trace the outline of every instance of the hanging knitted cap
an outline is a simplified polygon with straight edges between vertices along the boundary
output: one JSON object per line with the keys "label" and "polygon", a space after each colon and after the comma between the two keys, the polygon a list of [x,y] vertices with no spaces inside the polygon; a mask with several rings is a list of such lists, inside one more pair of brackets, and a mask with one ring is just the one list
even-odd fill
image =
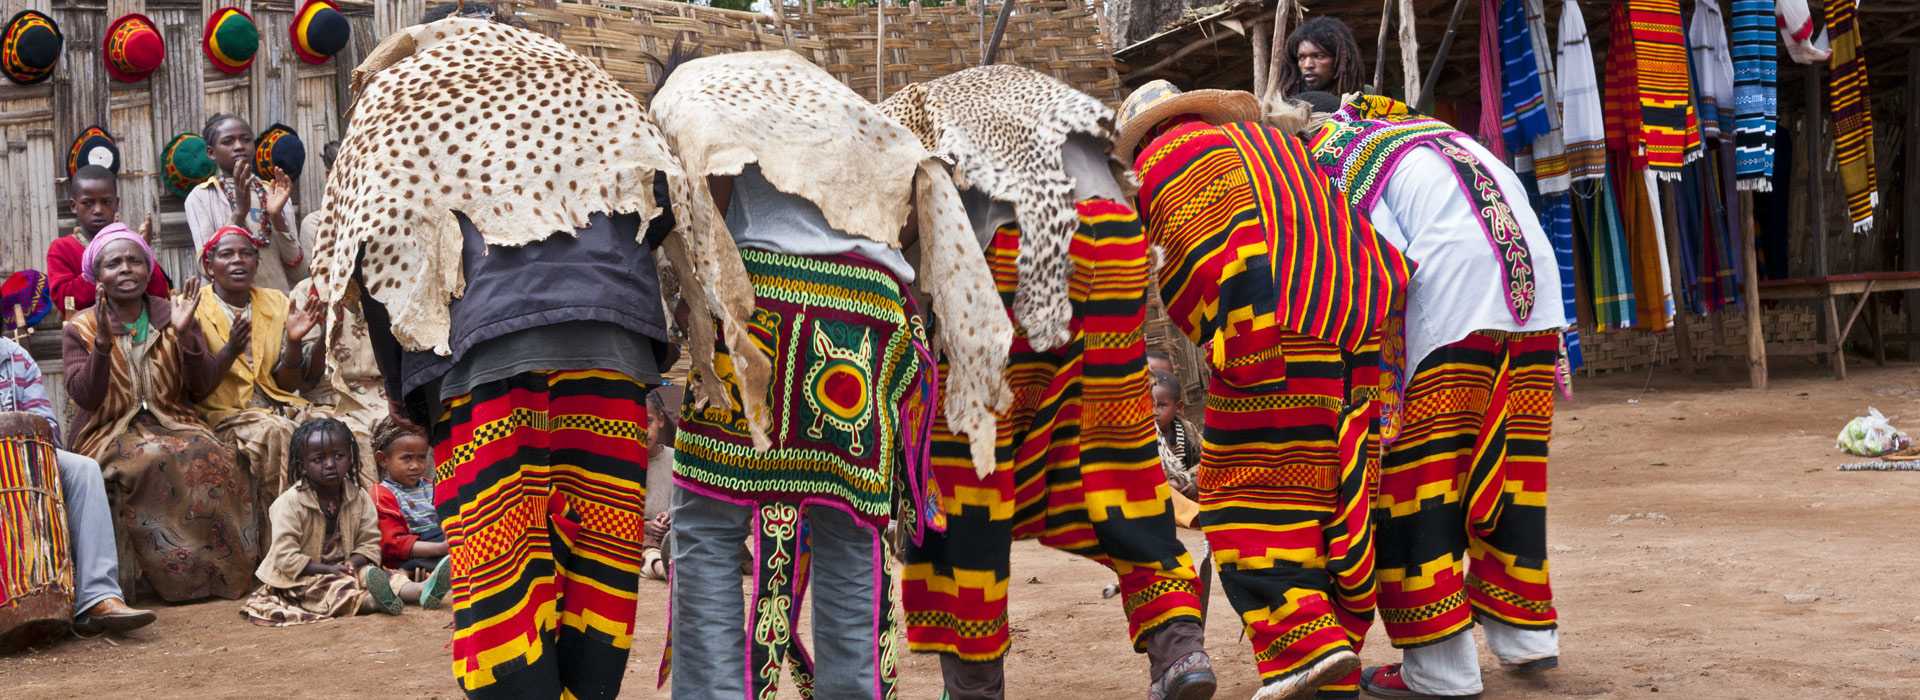
{"label": "hanging knitted cap", "polygon": [[24,315],[24,327],[31,328],[45,318],[53,307],[46,275],[36,270],[29,269],[16,272],[0,284],[0,331],[12,332],[22,327],[17,323]]}
{"label": "hanging knitted cap", "polygon": [[11,81],[21,85],[37,84],[50,78],[62,52],[64,37],[54,20],[46,14],[32,10],[25,10],[14,15],[0,33],[0,68]]}
{"label": "hanging knitted cap", "polygon": [[70,147],[67,168],[68,177],[73,177],[82,166],[95,165],[108,169],[116,174],[120,173],[121,159],[115,140],[104,128],[97,126],[90,126],[78,136]]}
{"label": "hanging knitted cap", "polygon": [[226,74],[238,74],[246,72],[256,57],[260,44],[260,31],[250,15],[237,7],[225,7],[216,11],[208,18],[203,35],[203,51],[216,69]]}
{"label": "hanging knitted cap", "polygon": [[166,54],[164,40],[151,19],[141,14],[129,14],[115,20],[109,25],[103,47],[106,70],[114,80],[122,82],[138,82],[146,79],[163,64]]}
{"label": "hanging knitted cap", "polygon": [[161,155],[164,182],[169,191],[183,199],[199,184],[215,174],[216,166],[209,154],[207,144],[199,134],[182,133],[175,136],[167,143]]}
{"label": "hanging knitted cap", "polygon": [[294,14],[289,30],[294,52],[299,59],[310,64],[323,64],[346,47],[351,37],[351,27],[347,19],[330,0],[309,0]]}
{"label": "hanging knitted cap", "polygon": [[303,143],[298,135],[290,127],[276,123],[267,128],[256,140],[254,171],[263,177],[270,178],[278,171],[284,171],[290,179],[298,179],[303,171],[306,154]]}

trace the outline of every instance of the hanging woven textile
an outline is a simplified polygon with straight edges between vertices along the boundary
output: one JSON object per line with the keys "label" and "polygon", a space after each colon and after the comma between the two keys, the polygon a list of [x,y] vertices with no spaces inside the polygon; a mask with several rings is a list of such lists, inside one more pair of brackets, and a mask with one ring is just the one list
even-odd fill
{"label": "hanging woven textile", "polygon": [[1731,135],[1734,130],[1733,68],[1725,23],[1717,2],[1698,2],[1689,25],[1688,39],[1691,47],[1698,101],[1698,116],[1703,139],[1720,139]]}
{"label": "hanging woven textile", "polygon": [[1857,7],[1854,0],[1831,0],[1828,4],[1833,38],[1828,87],[1835,138],[1835,153],[1847,199],[1847,211],[1854,233],[1865,234],[1872,230],[1874,211],[1878,204],[1877,180],[1874,161],[1871,107],[1868,101],[1868,73],[1858,25]]}
{"label": "hanging woven textile", "polygon": [[[1482,86],[1503,85],[1499,24],[1491,19],[1499,17],[1500,0],[1481,0],[1481,19],[1479,33],[1479,79]],[[1474,137],[1500,160],[1507,161],[1509,157],[1502,121],[1504,90],[1498,93],[1489,89],[1482,89],[1479,104],[1480,108],[1477,131]]]}
{"label": "hanging woven textile", "polygon": [[1509,153],[1528,148],[1534,140],[1552,130],[1553,126],[1549,117],[1527,17],[1525,0],[1501,0],[1497,29],[1501,80],[1501,131]]}
{"label": "hanging woven textile", "polygon": [[1605,178],[1606,172],[1606,147],[1601,98],[1585,21],[1575,0],[1564,0],[1561,17],[1556,76],[1557,97],[1562,111],[1562,134],[1570,177],[1575,182]]}
{"label": "hanging woven textile", "polygon": [[1647,165],[1659,179],[1679,179],[1684,165],[1700,155],[1700,138],[1696,115],[1691,100],[1687,56],[1678,0],[1627,0],[1627,11],[1633,42],[1632,46]]}
{"label": "hanging woven textile", "polygon": [[1627,253],[1638,327],[1659,331],[1668,327],[1672,312],[1672,293],[1656,194],[1650,184],[1654,174],[1649,171],[1637,72],[1636,39],[1626,14],[1617,6],[1612,18],[1611,46],[1607,54],[1607,85],[1604,108],[1611,177],[1614,183],[1623,248]]}
{"label": "hanging woven textile", "polygon": [[1628,254],[1612,184],[1608,177],[1586,181],[1592,192],[1576,188],[1574,201],[1580,230],[1585,235],[1591,276],[1591,299],[1596,329],[1625,328],[1635,325],[1637,318]]}
{"label": "hanging woven textile", "polygon": [[1775,36],[1775,9],[1773,0],[1734,0],[1733,7],[1731,50],[1734,67],[1735,135],[1738,189],[1754,191],[1769,191],[1771,187],[1777,122],[1777,50]]}

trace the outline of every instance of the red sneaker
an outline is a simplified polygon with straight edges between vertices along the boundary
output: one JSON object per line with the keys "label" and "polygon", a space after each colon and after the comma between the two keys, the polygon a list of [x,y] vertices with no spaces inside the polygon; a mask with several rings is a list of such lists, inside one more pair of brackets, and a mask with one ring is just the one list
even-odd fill
{"label": "red sneaker", "polygon": [[1480,694],[1462,695],[1433,695],[1419,692],[1410,688],[1401,674],[1401,664],[1389,664],[1389,665],[1370,667],[1363,670],[1360,684],[1363,691],[1372,697],[1401,699],[1452,700],[1458,698],[1479,698]]}

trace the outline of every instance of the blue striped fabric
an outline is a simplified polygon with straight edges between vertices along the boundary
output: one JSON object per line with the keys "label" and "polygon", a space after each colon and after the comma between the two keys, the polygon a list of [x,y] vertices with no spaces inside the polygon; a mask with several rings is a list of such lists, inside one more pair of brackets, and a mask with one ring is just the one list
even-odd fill
{"label": "blue striped fabric", "polygon": [[1560,292],[1566,320],[1565,341],[1571,369],[1579,369],[1582,364],[1579,336],[1577,286],[1575,264],[1572,192],[1540,194],[1532,177],[1522,177],[1522,181],[1552,247],[1560,278]]}
{"label": "blue striped fabric", "polygon": [[1739,189],[1770,192],[1777,114],[1777,35],[1774,0],[1734,0],[1731,32],[1736,121],[1736,172]]}
{"label": "blue striped fabric", "polygon": [[1548,114],[1524,0],[1502,0],[1499,32],[1500,40],[1502,95],[1502,132],[1508,152],[1513,153],[1530,147],[1535,139],[1552,131],[1553,125]]}

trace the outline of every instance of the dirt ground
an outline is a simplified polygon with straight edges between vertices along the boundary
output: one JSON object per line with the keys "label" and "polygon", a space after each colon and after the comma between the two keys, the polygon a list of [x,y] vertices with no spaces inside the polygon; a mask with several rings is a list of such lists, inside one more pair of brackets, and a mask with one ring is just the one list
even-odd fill
{"label": "dirt ground", "polygon": [[[1774,387],[1765,393],[1664,373],[1603,378],[1580,383],[1577,400],[1562,403],[1553,440],[1551,533],[1554,580],[1562,622],[1563,667],[1537,682],[1510,677],[1485,658],[1487,696],[1506,698],[1909,698],[1920,697],[1920,604],[1905,586],[1919,570],[1912,524],[1920,517],[1920,473],[1842,473],[1836,467],[1851,460],[1833,448],[1834,435],[1846,420],[1873,405],[1920,433],[1920,367],[1860,368],[1849,382],[1833,382],[1818,368],[1800,364],[1776,369]],[[240,620],[236,601],[161,608],[159,623],[124,639],[68,640],[0,660],[0,694],[9,697],[454,697],[446,657],[451,614],[410,610],[401,618],[361,618],[288,629],[257,628]],[[1109,576],[1100,566],[1024,542],[1016,547],[1012,599],[1016,649],[1009,662],[1010,698],[1139,698],[1146,683],[1146,660],[1128,650],[1118,601],[1098,597]],[[1207,635],[1225,698],[1247,698],[1258,685],[1249,654],[1223,596],[1216,592]],[[653,683],[661,651],[665,585],[646,582],[625,696],[666,697]],[[938,697],[938,663],[932,657],[912,656],[904,666],[902,698]],[[1364,654],[1369,665],[1396,658],[1377,628]]]}

